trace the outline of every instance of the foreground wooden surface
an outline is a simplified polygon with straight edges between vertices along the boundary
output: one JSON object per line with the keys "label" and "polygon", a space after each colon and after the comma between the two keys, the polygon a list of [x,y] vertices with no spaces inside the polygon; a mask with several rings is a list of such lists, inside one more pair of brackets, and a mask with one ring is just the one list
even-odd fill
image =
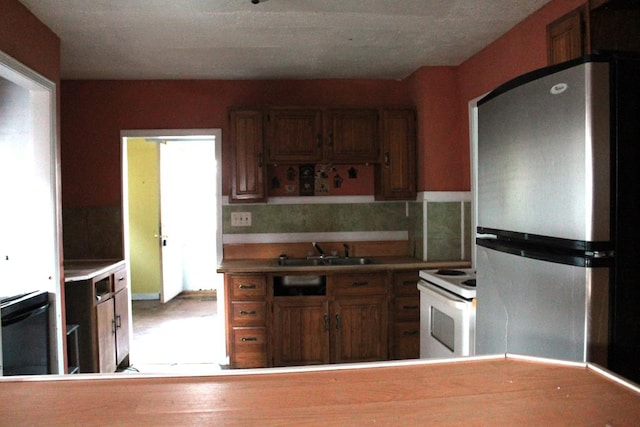
{"label": "foreground wooden surface", "polygon": [[333,370],[243,375],[230,374],[196,377],[149,377],[127,374],[94,380],[81,377],[39,381],[3,378],[0,382],[0,409],[2,425],[226,425],[277,425],[296,426],[337,425],[345,426],[364,425],[584,425],[637,426],[640,422],[640,392],[617,383],[585,366],[566,366],[513,359],[497,358],[490,360]]}

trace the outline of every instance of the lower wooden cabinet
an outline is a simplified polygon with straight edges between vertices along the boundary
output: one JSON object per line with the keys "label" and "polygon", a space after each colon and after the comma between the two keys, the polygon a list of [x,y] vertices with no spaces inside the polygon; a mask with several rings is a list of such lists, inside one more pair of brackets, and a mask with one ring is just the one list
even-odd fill
{"label": "lower wooden cabinet", "polygon": [[406,271],[402,272],[397,272],[392,275],[393,287],[393,318],[391,332],[392,334],[391,359],[404,359],[419,358],[420,321],[419,292],[417,288],[417,284],[419,280],[419,271]]}
{"label": "lower wooden cabinet", "polygon": [[266,275],[254,274],[226,274],[225,279],[227,310],[227,350],[229,354],[231,368],[256,368],[269,366],[268,353],[269,349],[267,327],[267,312],[266,296],[267,280]]}
{"label": "lower wooden cabinet", "polygon": [[232,327],[230,333],[230,340],[232,348],[231,359],[231,366],[234,368],[257,368],[269,366],[268,359],[268,341],[266,327]]}
{"label": "lower wooden cabinet", "polygon": [[227,287],[227,323],[230,363],[231,368],[310,365],[317,364],[383,360],[388,359],[388,297],[386,272],[361,274],[339,274],[327,276],[326,295],[300,296],[273,296],[273,286],[268,275],[253,275],[229,274],[225,276]]}
{"label": "lower wooden cabinet", "polygon": [[65,286],[65,296],[66,322],[78,325],[78,341],[80,372],[85,373],[114,373],[118,367],[125,367],[129,365],[129,350],[130,346],[128,305],[129,295],[126,277],[126,266],[112,270],[108,270],[87,280],[68,282]]}
{"label": "lower wooden cabinet", "polygon": [[273,306],[273,366],[290,366],[323,364],[330,363],[329,338],[330,327],[329,318],[329,302],[323,297],[283,297],[274,299]]}
{"label": "lower wooden cabinet", "polygon": [[388,360],[387,315],[387,295],[375,296],[345,298],[337,299],[334,303],[334,327],[332,345],[332,362],[338,363],[362,362]]}

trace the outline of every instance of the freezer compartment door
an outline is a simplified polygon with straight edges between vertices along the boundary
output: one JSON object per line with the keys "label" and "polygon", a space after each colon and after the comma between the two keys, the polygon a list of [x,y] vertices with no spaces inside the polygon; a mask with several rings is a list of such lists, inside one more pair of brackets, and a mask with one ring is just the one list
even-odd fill
{"label": "freezer compartment door", "polygon": [[610,163],[609,64],[587,62],[519,85],[480,104],[478,110],[478,226],[580,241],[611,241],[609,226],[610,182]]}
{"label": "freezer compartment door", "polygon": [[523,257],[477,246],[477,277],[476,354],[495,354],[508,353],[580,362],[588,361],[607,366],[609,288],[609,268],[584,268]]}

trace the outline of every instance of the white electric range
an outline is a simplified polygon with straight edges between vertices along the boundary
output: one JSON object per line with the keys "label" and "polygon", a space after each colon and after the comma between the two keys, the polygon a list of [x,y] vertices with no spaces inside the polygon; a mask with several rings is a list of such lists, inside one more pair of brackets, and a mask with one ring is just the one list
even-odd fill
{"label": "white electric range", "polygon": [[420,272],[420,280],[417,286],[420,291],[420,358],[448,358],[475,355],[475,302],[476,292],[475,271],[471,269],[440,269],[438,270],[424,270]]}

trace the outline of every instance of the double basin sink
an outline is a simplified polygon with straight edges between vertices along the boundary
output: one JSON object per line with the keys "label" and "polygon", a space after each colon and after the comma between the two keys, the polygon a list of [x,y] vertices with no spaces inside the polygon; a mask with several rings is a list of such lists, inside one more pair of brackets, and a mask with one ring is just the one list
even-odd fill
{"label": "double basin sink", "polygon": [[296,258],[280,257],[277,262],[279,266],[292,267],[324,266],[344,266],[361,265],[374,264],[373,260],[369,258],[357,257],[334,257]]}

